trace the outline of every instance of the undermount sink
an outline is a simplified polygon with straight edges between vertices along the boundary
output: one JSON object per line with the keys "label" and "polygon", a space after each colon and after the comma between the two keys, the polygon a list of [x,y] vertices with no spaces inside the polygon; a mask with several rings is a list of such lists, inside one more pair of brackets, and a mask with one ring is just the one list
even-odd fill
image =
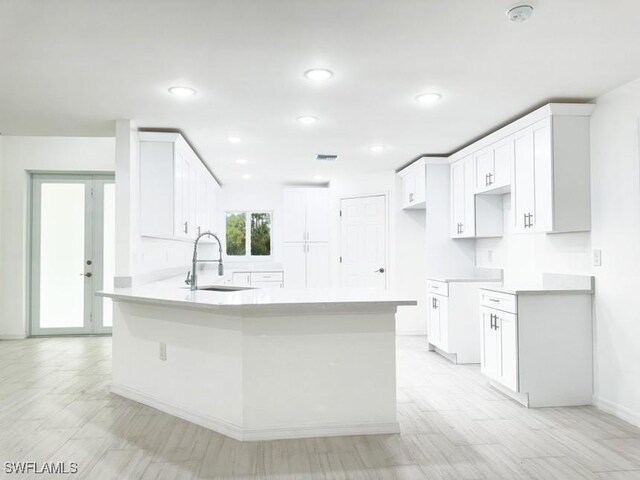
{"label": "undermount sink", "polygon": [[198,290],[214,291],[223,292],[231,292],[249,290],[253,289],[252,287],[234,286],[215,285],[213,286],[206,286],[198,287]]}

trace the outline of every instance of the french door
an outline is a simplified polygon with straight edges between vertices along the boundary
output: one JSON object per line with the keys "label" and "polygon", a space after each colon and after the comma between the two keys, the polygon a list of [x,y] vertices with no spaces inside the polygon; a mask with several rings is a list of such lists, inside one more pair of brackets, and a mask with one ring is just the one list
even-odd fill
{"label": "french door", "polygon": [[95,292],[113,284],[115,260],[115,188],[113,175],[69,174],[32,174],[31,251],[30,269],[31,277],[31,311],[30,335],[81,334],[110,333],[112,322],[112,300],[96,297]]}

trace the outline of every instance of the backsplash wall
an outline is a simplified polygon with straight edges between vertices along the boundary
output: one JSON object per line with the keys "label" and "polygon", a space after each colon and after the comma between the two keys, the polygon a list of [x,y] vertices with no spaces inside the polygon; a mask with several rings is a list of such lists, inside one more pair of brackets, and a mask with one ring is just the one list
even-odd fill
{"label": "backsplash wall", "polygon": [[476,239],[476,263],[478,267],[497,268],[504,268],[504,280],[506,285],[540,285],[542,272],[581,274],[591,275],[591,240],[589,232],[553,234],[514,234],[511,230],[511,195],[506,193],[503,197],[504,229],[504,236],[497,238]]}

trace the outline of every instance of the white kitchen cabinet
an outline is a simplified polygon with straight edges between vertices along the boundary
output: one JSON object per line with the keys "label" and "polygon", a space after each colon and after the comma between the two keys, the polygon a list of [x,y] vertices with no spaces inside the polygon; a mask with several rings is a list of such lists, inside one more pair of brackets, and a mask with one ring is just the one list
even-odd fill
{"label": "white kitchen cabinet", "polygon": [[140,235],[159,238],[193,240],[198,233],[214,229],[219,185],[195,153],[180,134],[161,132],[140,132]]}
{"label": "white kitchen cabinet", "polygon": [[512,210],[514,231],[520,233],[552,233],[586,231],[590,230],[590,171],[589,148],[589,116],[559,116],[545,118],[515,133],[512,190]]}
{"label": "white kitchen cabinet", "polygon": [[329,249],[329,244],[325,242],[310,242],[306,243],[284,243],[284,268],[286,279],[285,284],[286,288],[325,288],[330,286]]}
{"label": "white kitchen cabinet", "polygon": [[450,165],[450,188],[451,238],[472,238],[501,236],[503,231],[502,210],[502,201],[499,195],[489,195],[475,196],[475,168],[473,155],[469,155]]}
{"label": "white kitchen cabinet", "polygon": [[421,158],[397,173],[402,182],[402,209],[422,209],[426,208],[426,175],[425,160]]}
{"label": "white kitchen cabinet", "polygon": [[428,295],[428,341],[430,350],[434,350],[457,364],[480,363],[480,349],[481,335],[480,328],[476,320],[478,316],[478,292],[481,287],[496,286],[500,284],[500,280],[480,279],[429,279],[427,283]]}
{"label": "white kitchen cabinet", "polygon": [[482,193],[488,192],[492,193],[506,193],[509,189],[511,181],[511,177],[510,172],[513,159],[513,137],[509,136],[480,150],[474,154],[475,169],[475,193]]}
{"label": "white kitchen cabinet", "polygon": [[557,288],[508,291],[500,288],[480,289],[479,301],[480,305],[479,323],[482,332],[481,345],[481,371],[489,378],[491,385],[525,405],[531,407],[582,405],[591,404],[593,390],[592,373],[592,342],[591,291]]}
{"label": "white kitchen cabinet", "polygon": [[285,242],[325,242],[329,240],[329,190],[325,188],[285,188],[283,195],[283,237]]}

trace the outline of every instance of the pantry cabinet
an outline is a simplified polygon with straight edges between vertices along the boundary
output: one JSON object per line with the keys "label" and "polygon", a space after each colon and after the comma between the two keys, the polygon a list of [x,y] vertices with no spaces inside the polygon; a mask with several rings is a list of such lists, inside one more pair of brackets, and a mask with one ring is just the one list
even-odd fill
{"label": "pantry cabinet", "polygon": [[215,231],[216,227],[215,223],[218,193],[220,186],[202,162],[180,134],[160,132],[140,132],[140,234],[147,237],[192,240],[200,233],[206,231]]}
{"label": "pantry cabinet", "polygon": [[283,198],[283,234],[284,238],[283,257],[287,288],[319,288],[328,287],[330,283],[329,252],[329,190],[325,188],[313,188],[293,187],[284,189]]}
{"label": "pantry cabinet", "polygon": [[402,209],[422,209],[426,208],[426,167],[424,159],[420,158],[397,173],[402,183]]}

